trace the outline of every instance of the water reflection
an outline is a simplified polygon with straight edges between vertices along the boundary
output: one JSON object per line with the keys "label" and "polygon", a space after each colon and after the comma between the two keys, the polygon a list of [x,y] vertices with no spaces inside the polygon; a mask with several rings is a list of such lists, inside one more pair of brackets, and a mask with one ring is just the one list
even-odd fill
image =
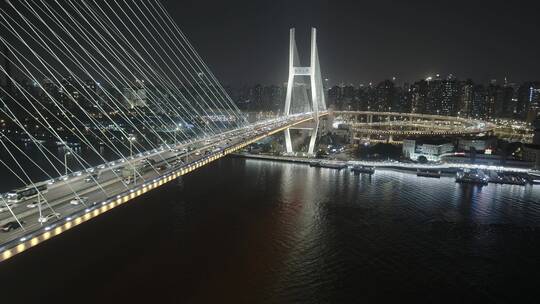
{"label": "water reflection", "polygon": [[[0,278],[5,299],[24,293],[30,302],[40,302],[85,293],[91,303],[106,298],[112,301],[150,301],[158,294],[171,302],[206,303],[341,303],[401,301],[432,302],[488,302],[496,299],[502,302],[516,301],[524,292],[536,291],[540,230],[539,187],[498,185],[478,186],[458,184],[450,177],[422,178],[410,173],[379,170],[372,176],[302,165],[230,158],[217,162],[183,178],[182,187],[176,183],[154,192],[137,202],[113,212],[93,224],[86,224],[35,251],[38,255],[23,255],[0,267],[5,279]],[[36,277],[46,272],[49,279],[27,292],[27,277]]]}

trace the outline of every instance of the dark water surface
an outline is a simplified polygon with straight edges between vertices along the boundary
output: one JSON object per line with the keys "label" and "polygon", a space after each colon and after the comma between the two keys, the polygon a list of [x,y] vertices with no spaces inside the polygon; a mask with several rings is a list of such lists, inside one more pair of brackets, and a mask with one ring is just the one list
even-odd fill
{"label": "dark water surface", "polygon": [[182,184],[173,183],[87,223],[0,265],[0,298],[2,303],[49,303],[53,302],[124,303],[370,303],[414,301],[424,303],[513,303],[520,302],[537,303],[540,290],[540,187],[496,185],[481,187],[456,184],[452,178],[431,179],[394,171],[377,171],[373,177],[355,176],[347,172],[290,164],[238,159],[224,159],[184,178]]}

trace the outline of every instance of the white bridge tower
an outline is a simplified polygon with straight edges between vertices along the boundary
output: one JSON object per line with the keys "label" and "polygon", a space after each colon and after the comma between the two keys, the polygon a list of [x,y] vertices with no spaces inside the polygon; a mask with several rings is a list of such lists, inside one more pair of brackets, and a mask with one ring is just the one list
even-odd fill
{"label": "white bridge tower", "polygon": [[[311,34],[311,51],[310,66],[301,66],[295,40],[295,29],[291,27],[290,34],[289,71],[285,104],[284,115],[290,115],[294,109],[296,113],[309,112],[313,112],[313,123],[308,126],[302,127],[302,125],[293,129],[307,129],[311,130],[311,136],[308,151],[309,154],[314,154],[315,143],[319,126],[319,111],[325,111],[326,107],[325,94],[322,81],[316,39],[316,29],[312,27]],[[286,151],[289,153],[293,152],[290,129],[286,129],[285,133]],[[305,81],[305,78],[309,78],[309,85],[311,98],[308,97],[308,85]]]}

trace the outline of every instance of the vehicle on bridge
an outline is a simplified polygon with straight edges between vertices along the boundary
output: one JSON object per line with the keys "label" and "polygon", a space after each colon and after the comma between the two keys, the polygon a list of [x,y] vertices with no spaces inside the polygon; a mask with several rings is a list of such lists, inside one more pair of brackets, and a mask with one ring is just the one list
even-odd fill
{"label": "vehicle on bridge", "polygon": [[161,165],[157,166],[157,170],[161,172],[162,171],[164,171],[168,169],[169,167],[170,169],[170,165],[166,164],[159,164]]}
{"label": "vehicle on bridge", "polygon": [[94,173],[85,178],[85,182],[89,183],[94,181],[98,182],[96,181],[98,180],[100,176],[99,171],[98,173]]}
{"label": "vehicle on bridge", "polygon": [[30,186],[21,189],[15,190],[7,193],[7,201],[12,203],[16,203],[29,199],[36,198],[39,194],[43,194],[47,193],[48,189],[48,188],[47,184],[40,184],[42,185]]}
{"label": "vehicle on bridge", "polygon": [[82,203],[84,203],[88,201],[88,197],[79,197],[77,198],[73,198],[70,202],[71,205],[78,205]]}
{"label": "vehicle on bridge", "polygon": [[13,222],[9,222],[2,226],[2,231],[5,232],[9,232],[13,230],[15,230],[21,228],[21,224],[24,224],[24,222],[20,222],[20,223],[16,221],[11,221]]}
{"label": "vehicle on bridge", "polygon": [[55,217],[58,218],[60,217],[60,213],[54,212],[56,213],[51,213],[47,215],[42,216],[38,218],[38,222],[41,223],[45,223],[49,221],[50,220]]}
{"label": "vehicle on bridge", "polygon": [[34,208],[38,207],[39,204],[41,204],[36,201],[33,201],[27,204],[27,208],[31,209]]}

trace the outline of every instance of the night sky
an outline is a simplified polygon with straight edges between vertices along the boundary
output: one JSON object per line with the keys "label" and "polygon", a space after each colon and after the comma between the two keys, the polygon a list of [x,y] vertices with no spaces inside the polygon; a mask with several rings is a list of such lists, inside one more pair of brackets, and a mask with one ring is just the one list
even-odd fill
{"label": "night sky", "polygon": [[397,83],[409,82],[438,73],[442,75],[452,74],[461,79],[470,78],[478,82],[486,82],[497,78],[501,83],[506,75],[511,82],[540,80],[540,1],[460,1],[397,1],[251,0],[221,1],[207,0],[162,0],[170,13],[187,35],[222,83],[234,85],[253,84],[280,84],[287,80],[288,40],[288,27],[297,27],[297,42],[303,62],[308,62],[309,30],[312,25],[318,28],[320,58],[323,77],[329,78],[330,84],[349,83],[356,85],[397,77]]}

